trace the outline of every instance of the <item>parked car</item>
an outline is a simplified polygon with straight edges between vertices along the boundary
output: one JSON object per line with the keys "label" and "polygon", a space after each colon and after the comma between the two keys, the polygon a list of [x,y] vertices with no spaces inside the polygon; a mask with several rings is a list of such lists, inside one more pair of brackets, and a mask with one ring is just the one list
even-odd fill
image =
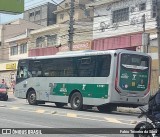
{"label": "parked car", "polygon": [[6,84],[0,84],[0,100],[2,100],[7,101],[8,99],[8,89],[9,89]]}

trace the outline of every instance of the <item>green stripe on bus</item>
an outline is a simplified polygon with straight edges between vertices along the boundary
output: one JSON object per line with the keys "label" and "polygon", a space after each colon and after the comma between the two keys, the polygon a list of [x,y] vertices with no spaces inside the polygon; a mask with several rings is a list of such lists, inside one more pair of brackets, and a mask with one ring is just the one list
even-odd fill
{"label": "green stripe on bus", "polygon": [[54,83],[54,85],[51,89],[51,95],[67,96],[69,96],[70,93],[74,90],[76,90],[80,91],[83,97],[94,98],[108,98],[108,84],[77,84],[61,83]]}

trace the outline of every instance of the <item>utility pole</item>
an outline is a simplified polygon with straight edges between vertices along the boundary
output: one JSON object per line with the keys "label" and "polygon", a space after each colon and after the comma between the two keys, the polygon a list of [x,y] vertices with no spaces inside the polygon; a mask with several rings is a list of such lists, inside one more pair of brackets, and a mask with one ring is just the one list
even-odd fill
{"label": "utility pole", "polygon": [[69,51],[72,51],[73,45],[73,41],[74,27],[73,29],[74,21],[74,0],[71,0],[70,7],[70,17],[69,28],[68,33],[69,31],[69,37],[68,41]]}
{"label": "utility pole", "polygon": [[[142,17],[143,29],[143,41],[145,38],[145,15],[144,13]],[[146,53],[146,46],[148,45],[144,44],[145,42],[143,44],[143,52]]]}
{"label": "utility pole", "polygon": [[148,33],[146,33],[146,18],[144,13],[142,17],[143,29],[143,42],[142,40],[143,44],[143,51],[144,53],[148,53],[150,40],[150,34]]}
{"label": "utility pole", "polygon": [[146,20],[145,22],[146,18],[145,20],[145,14],[142,15],[143,28],[143,33],[145,33],[145,26]]}
{"label": "utility pole", "polygon": [[160,0],[156,0],[156,8],[157,6],[156,10],[156,14],[157,28],[157,35],[158,49],[158,57],[159,65],[158,63],[159,69],[158,67],[159,74],[160,76]]}

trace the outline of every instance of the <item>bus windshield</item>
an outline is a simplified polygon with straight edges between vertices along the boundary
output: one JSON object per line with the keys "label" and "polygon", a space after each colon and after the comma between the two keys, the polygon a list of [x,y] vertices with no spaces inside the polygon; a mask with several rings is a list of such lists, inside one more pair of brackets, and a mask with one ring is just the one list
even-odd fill
{"label": "bus windshield", "polygon": [[148,77],[150,72],[149,71],[149,57],[141,55],[133,54],[128,54],[125,53],[121,54],[120,68],[120,72],[119,81],[120,79],[119,85],[122,90],[127,91],[146,91],[148,87],[149,81],[149,77]]}

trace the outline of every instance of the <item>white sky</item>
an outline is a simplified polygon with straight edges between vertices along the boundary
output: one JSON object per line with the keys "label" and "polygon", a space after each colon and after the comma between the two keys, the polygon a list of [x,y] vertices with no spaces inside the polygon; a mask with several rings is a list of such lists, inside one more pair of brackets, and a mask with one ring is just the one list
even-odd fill
{"label": "white sky", "polygon": [[[0,24],[2,24],[15,20],[19,18],[23,18],[23,14],[17,15],[6,14],[0,13]],[[43,4],[47,2],[49,2],[53,3],[52,0],[25,0],[25,10],[29,9],[36,6]],[[59,3],[64,0],[53,0],[57,3]]]}

